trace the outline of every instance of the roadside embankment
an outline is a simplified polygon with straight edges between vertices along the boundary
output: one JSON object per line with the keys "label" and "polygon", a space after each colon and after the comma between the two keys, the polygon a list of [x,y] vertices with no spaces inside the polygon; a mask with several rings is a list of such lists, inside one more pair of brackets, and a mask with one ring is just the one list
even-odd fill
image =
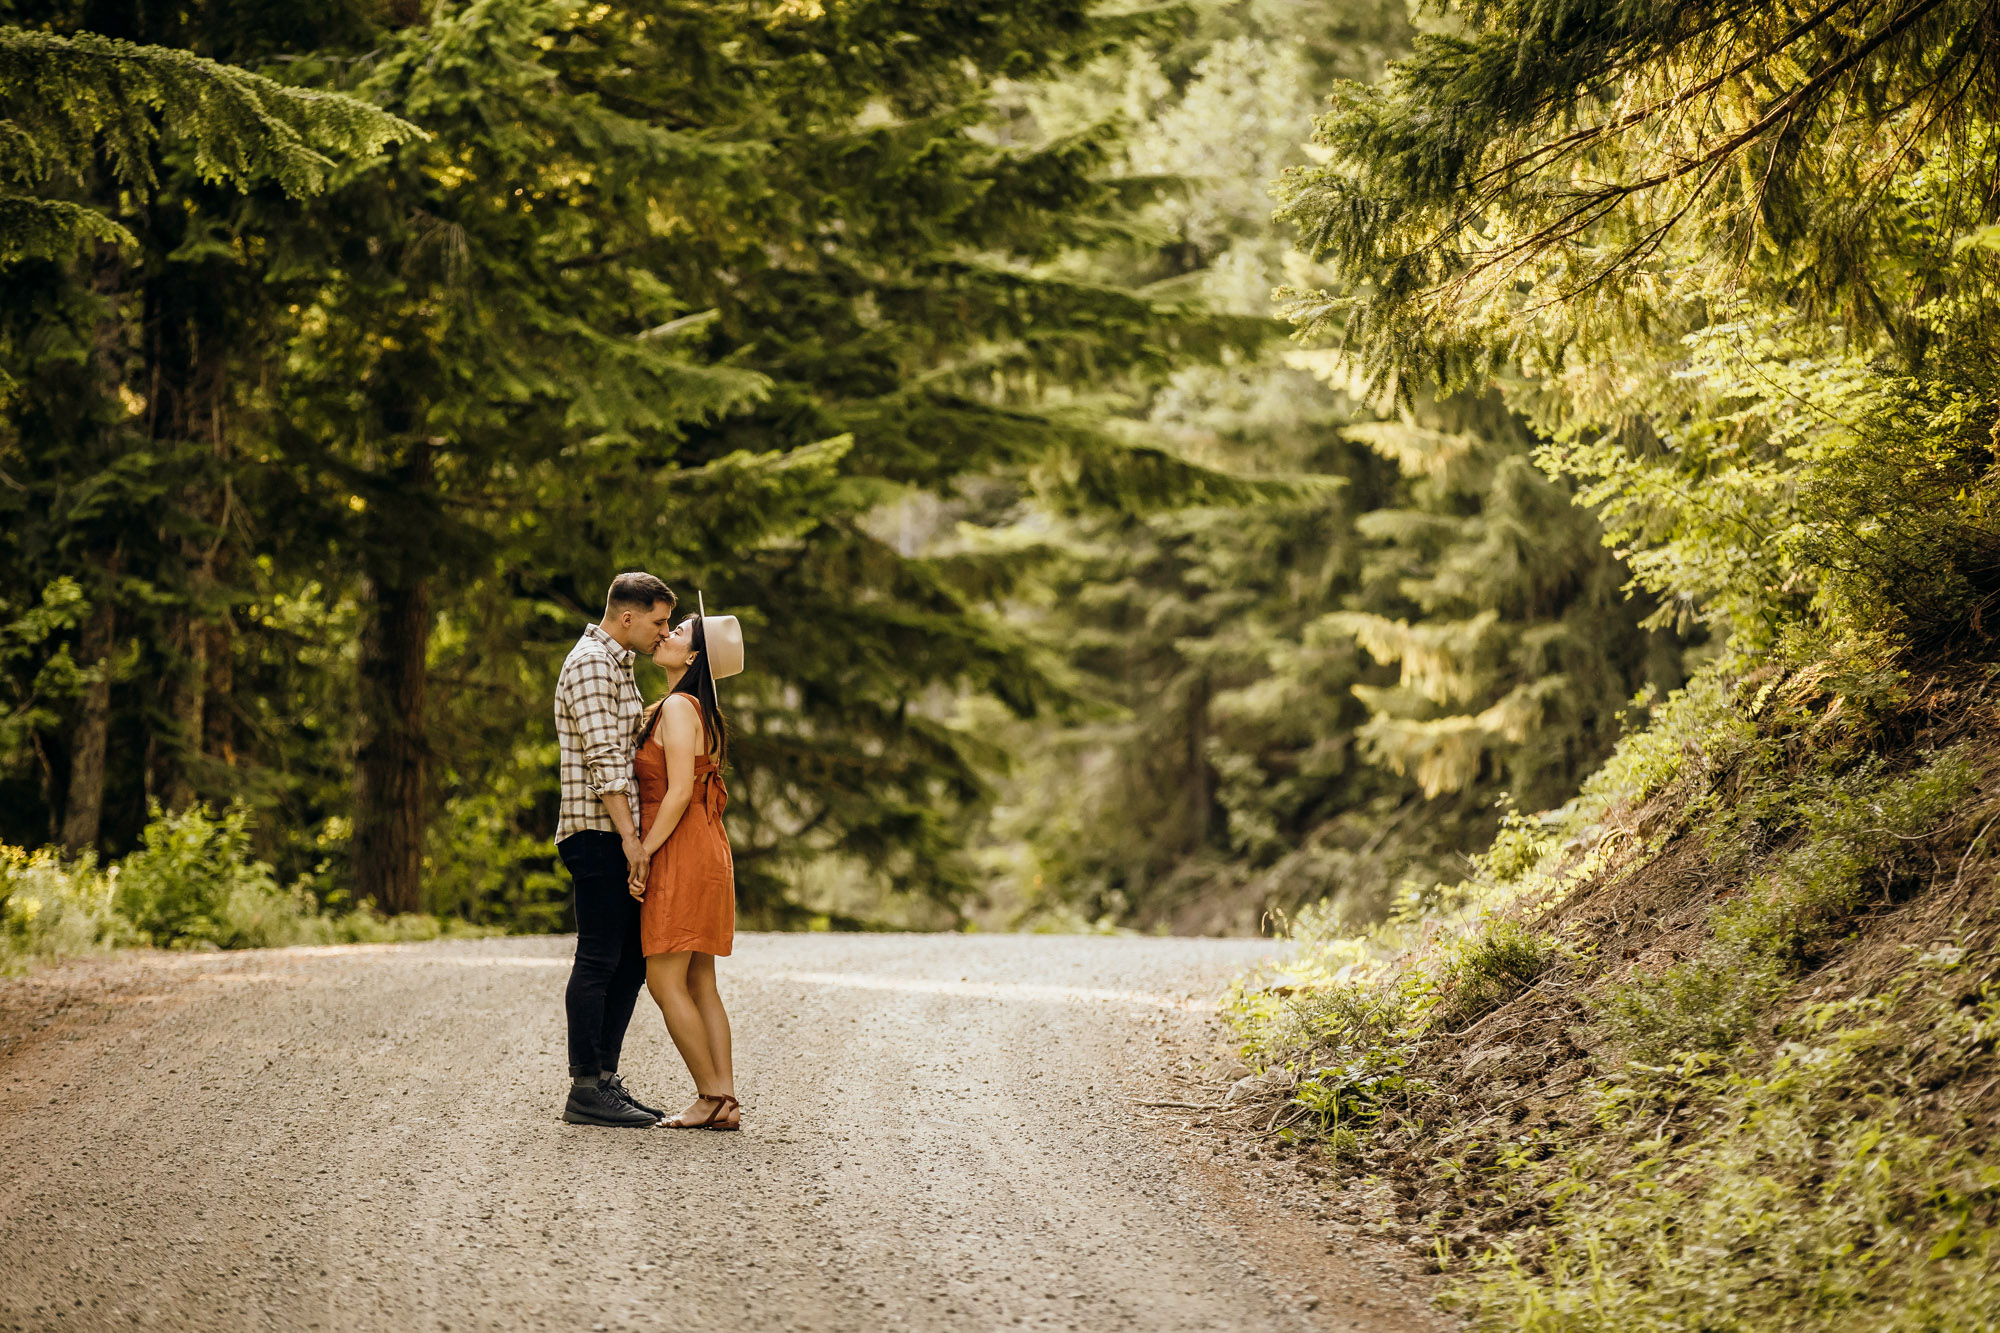
{"label": "roadside embankment", "polygon": [[2000,1060],[2000,904],[2000,694],[1982,677],[1905,681],[1894,673],[1822,664],[1706,678],[1667,706],[1562,813],[1511,820],[1470,881],[1409,896],[1401,921],[1360,940],[1308,919],[1305,959],[1240,987],[1233,1011],[1257,1075],[1236,1090],[1270,1132],[1294,1138],[1329,1169],[1365,1226],[1429,1254],[1447,1276],[1447,1300],[1487,1328],[1915,1330],[2000,1324]]}

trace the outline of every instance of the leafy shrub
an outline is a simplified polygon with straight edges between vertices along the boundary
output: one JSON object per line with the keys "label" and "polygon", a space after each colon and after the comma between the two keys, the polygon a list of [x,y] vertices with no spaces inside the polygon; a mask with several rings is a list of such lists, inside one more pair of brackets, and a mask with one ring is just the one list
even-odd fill
{"label": "leafy shrub", "polygon": [[1565,821],[1564,834],[1573,834],[1589,813],[1616,805],[1636,806],[1676,784],[1693,768],[1713,770],[1721,768],[1756,742],[1756,726],[1741,710],[1731,706],[1731,692],[1744,664],[1726,657],[1710,663],[1653,709],[1649,725],[1624,737],[1602,768],[1585,781],[1580,798],[1567,807],[1573,817]]}
{"label": "leafy shrub", "polygon": [[1521,880],[1545,860],[1555,846],[1549,826],[1556,821],[1549,817],[1524,815],[1518,811],[1508,811],[1493,842],[1487,850],[1474,856],[1474,863],[1481,874],[1497,884],[1510,884]]}
{"label": "leafy shrub", "polygon": [[1412,1016],[1409,994],[1394,988],[1365,985],[1342,985],[1317,993],[1299,1008],[1307,1039],[1318,1044],[1353,1050],[1372,1048],[1394,1041]]}
{"label": "leafy shrub", "polygon": [[342,913],[323,912],[314,897],[301,886],[279,887],[270,867],[251,856],[247,812],[234,808],[219,817],[199,806],[177,814],[157,815],[144,832],[142,847],[118,865],[116,902],[119,912],[146,941],[161,947],[247,948],[432,939],[444,933],[480,933],[475,928],[446,924],[425,913],[385,918],[364,908]]}
{"label": "leafy shrub", "polygon": [[537,805],[544,795],[536,779],[556,765],[555,745],[522,745],[513,762],[491,781],[467,785],[447,798],[430,833],[425,862],[425,902],[435,912],[471,921],[505,923],[514,930],[536,932],[565,930],[569,912],[569,881],[557,866],[554,850],[541,829]]}
{"label": "leafy shrub", "polygon": [[[1326,1135],[1343,1130],[1356,1150],[1360,1143],[1353,1127],[1371,1125],[1381,1116],[1385,1100],[1400,1095],[1407,1089],[1403,1055],[1398,1051],[1370,1050],[1343,1064],[1319,1067],[1297,1080],[1291,1102],[1314,1115],[1318,1134]],[[1342,1155],[1344,1144],[1335,1148],[1336,1155]]]}
{"label": "leafy shrub", "polygon": [[280,921],[299,914],[300,906],[280,890],[269,866],[252,858],[245,812],[235,808],[217,818],[198,805],[178,814],[157,815],[142,834],[142,847],[120,863],[115,902],[119,913],[152,943],[164,947],[235,947],[271,943],[272,933],[285,933]]}
{"label": "leafy shrub", "polygon": [[1344,979],[1338,967],[1328,970],[1328,961],[1345,956],[1331,943],[1299,964],[1305,972],[1297,986],[1259,987],[1240,981],[1232,993],[1228,1008],[1236,1028],[1245,1037],[1244,1054],[1255,1062],[1339,1063],[1353,1055],[1403,1042],[1424,1008],[1420,978],[1412,977]]}

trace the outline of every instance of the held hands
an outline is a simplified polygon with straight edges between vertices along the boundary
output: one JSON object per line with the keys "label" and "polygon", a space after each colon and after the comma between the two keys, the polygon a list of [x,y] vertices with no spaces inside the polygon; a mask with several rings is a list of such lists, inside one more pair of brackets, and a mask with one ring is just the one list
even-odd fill
{"label": "held hands", "polygon": [[645,893],[650,858],[645,851],[642,842],[637,836],[628,835],[623,838],[623,847],[628,864],[628,890],[634,898],[643,901]]}

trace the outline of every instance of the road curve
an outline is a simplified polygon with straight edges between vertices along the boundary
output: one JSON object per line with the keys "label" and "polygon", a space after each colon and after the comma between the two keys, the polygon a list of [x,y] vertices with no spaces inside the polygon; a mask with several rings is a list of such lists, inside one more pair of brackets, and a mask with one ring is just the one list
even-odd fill
{"label": "road curve", "polygon": [[[0,1057],[0,1329],[1017,1329],[1179,1330],[1428,1329],[1438,1326],[1417,1297],[1248,1203],[1232,1173],[1171,1140],[1127,1104],[1162,1077],[1168,1055],[1215,1045],[1214,997],[1232,974],[1270,950],[1262,941],[993,936],[742,935],[720,978],[734,1019],[745,1133],[596,1130],[563,1125],[562,993],[570,941],[548,938],[174,956],[95,965],[116,982]],[[623,1064],[634,1089],[675,1106],[689,1090],[656,1011],[643,996]]]}

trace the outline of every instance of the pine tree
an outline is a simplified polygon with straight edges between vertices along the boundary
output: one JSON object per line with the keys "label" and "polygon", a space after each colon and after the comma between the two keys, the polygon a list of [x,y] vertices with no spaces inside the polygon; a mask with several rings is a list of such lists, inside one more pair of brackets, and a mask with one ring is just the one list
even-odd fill
{"label": "pine tree", "polygon": [[1648,636],[1639,627],[1649,608],[1627,597],[1625,570],[1602,549],[1601,529],[1574,504],[1571,489],[1543,475],[1529,459],[1532,439],[1495,397],[1460,397],[1427,408],[1428,427],[1406,419],[1351,427],[1347,432],[1393,459],[1409,479],[1409,507],[1380,509],[1361,518],[1360,531],[1378,544],[1374,567],[1362,577],[1380,608],[1337,612],[1327,619],[1328,630],[1350,633],[1375,660],[1399,667],[1395,686],[1355,686],[1371,715],[1357,736],[1366,758],[1414,778],[1424,794],[1477,793],[1489,809],[1496,791],[1529,811],[1558,806],[1607,753],[1620,732],[1619,713],[1641,686],[1660,694],[1679,685],[1678,647],[1669,635]]}
{"label": "pine tree", "polygon": [[[163,563],[160,496],[177,470],[197,462],[178,404],[172,318],[159,299],[172,282],[169,256],[180,250],[185,216],[175,197],[175,177],[190,179],[227,198],[264,187],[295,198],[319,192],[339,164],[419,132],[365,102],[289,86],[189,51],[100,34],[0,27],[0,278],[11,314],[0,372],[0,408],[14,407],[0,427],[0,443],[19,474],[14,489],[22,524],[12,543],[25,588],[53,587],[65,577],[81,582],[92,604],[80,621],[79,709],[64,755],[62,838],[75,851],[97,844],[104,813],[114,655],[180,591]],[[55,780],[45,748],[34,751],[45,785]]]}
{"label": "pine tree", "polygon": [[[444,757],[433,732],[432,641],[441,616],[453,614],[460,591],[512,561],[531,507],[568,481],[580,494],[561,508],[580,509],[595,488],[613,483],[616,455],[746,401],[762,384],[747,370],[697,365],[673,336],[645,336],[687,309],[645,259],[654,242],[648,199],[670,179],[706,174],[728,153],[608,108],[586,84],[563,77],[555,47],[576,38],[576,17],[528,3],[469,6],[397,35],[357,90],[430,129],[432,137],[340,182],[324,207],[282,229],[282,260],[310,274],[278,391],[282,463],[309,499],[308,521],[327,534],[358,611],[352,891],[393,911],[422,906],[425,849],[437,804],[432,770]],[[637,505],[612,503],[601,522],[636,517]],[[576,450],[591,465],[560,466]]]}

